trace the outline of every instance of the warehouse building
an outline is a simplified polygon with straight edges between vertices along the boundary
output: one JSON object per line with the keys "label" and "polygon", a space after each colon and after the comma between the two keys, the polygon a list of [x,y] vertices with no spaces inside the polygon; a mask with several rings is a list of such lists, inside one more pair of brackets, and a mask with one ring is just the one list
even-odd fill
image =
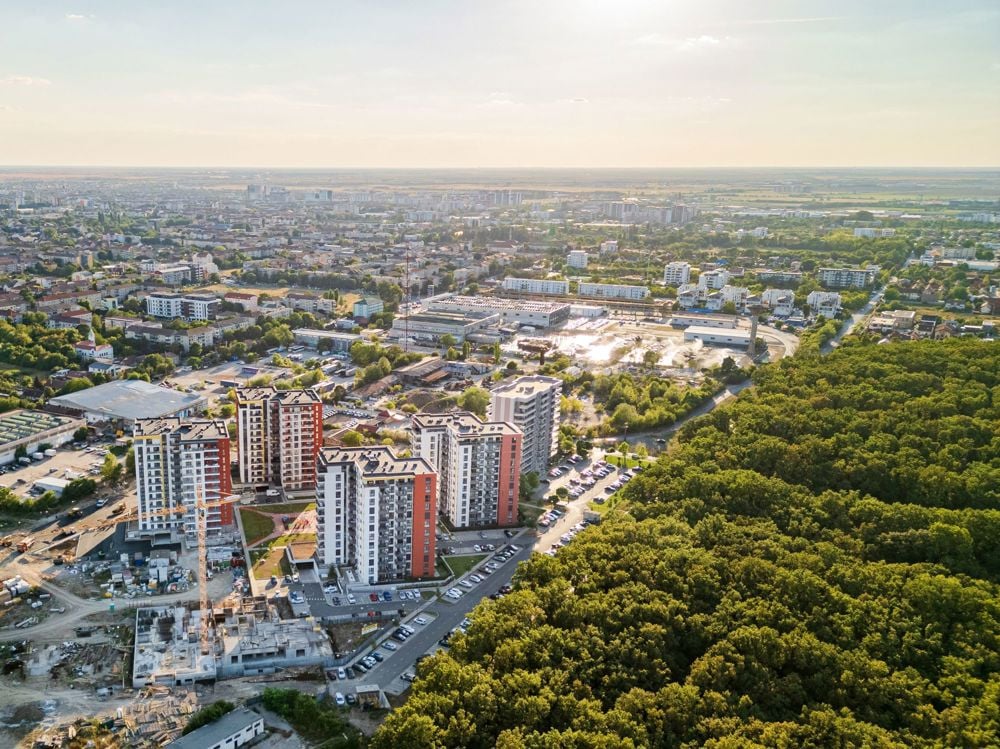
{"label": "warehouse building", "polygon": [[436,342],[446,335],[451,335],[459,343],[463,342],[467,337],[499,327],[501,323],[501,316],[498,312],[488,311],[474,311],[464,312],[458,311],[429,310],[394,318],[391,335],[398,338],[410,337],[415,340],[427,340]]}
{"label": "warehouse building", "polygon": [[571,305],[567,303],[464,296],[439,297],[428,304],[428,310],[437,311],[499,313],[503,323],[511,323],[539,328],[550,328],[565,322],[570,318]]}
{"label": "warehouse building", "polygon": [[82,420],[38,411],[18,410],[0,416],[0,466],[14,462],[18,448],[23,447],[29,455],[36,452],[43,445],[58,447],[72,441],[74,432],[85,424]]}
{"label": "warehouse building", "polygon": [[185,393],[141,380],[117,380],[72,393],[52,398],[48,405],[62,412],[84,419],[89,423],[109,422],[129,427],[138,419],[165,417],[170,416],[186,417],[204,409],[207,400],[202,395]]}
{"label": "warehouse building", "polygon": [[293,330],[294,341],[313,348],[323,348],[335,353],[348,353],[352,344],[362,339],[360,335],[348,333],[317,329],[300,329]]}
{"label": "warehouse building", "polygon": [[726,329],[701,326],[689,326],[684,333],[684,341],[700,341],[706,344],[721,345],[726,346],[748,348],[751,341],[751,334],[749,330],[739,329]]}

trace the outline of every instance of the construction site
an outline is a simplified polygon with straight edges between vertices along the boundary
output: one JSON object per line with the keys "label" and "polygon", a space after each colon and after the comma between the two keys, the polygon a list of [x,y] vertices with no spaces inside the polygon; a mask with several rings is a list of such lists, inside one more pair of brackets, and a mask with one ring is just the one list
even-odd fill
{"label": "construction site", "polygon": [[334,655],[332,646],[323,628],[311,618],[282,619],[276,606],[261,597],[241,599],[236,605],[204,611],[190,609],[184,605],[143,608],[136,611],[133,686],[161,685],[182,686],[221,679],[270,674],[285,668],[332,665]]}

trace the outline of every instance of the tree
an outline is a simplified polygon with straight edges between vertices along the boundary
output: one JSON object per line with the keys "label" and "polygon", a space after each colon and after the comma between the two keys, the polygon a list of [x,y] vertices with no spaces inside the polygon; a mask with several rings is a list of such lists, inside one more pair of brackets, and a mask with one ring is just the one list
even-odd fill
{"label": "tree", "polygon": [[457,345],[457,339],[453,335],[449,334],[444,334],[440,339],[440,344],[444,347],[453,347]]}
{"label": "tree", "polygon": [[85,426],[80,427],[74,431],[73,438],[74,442],[86,442],[89,438],[89,428]]}
{"label": "tree", "polygon": [[343,445],[349,447],[358,447],[362,445],[364,441],[364,438],[362,434],[354,430],[349,430],[342,434],[340,438]]}
{"label": "tree", "polygon": [[117,486],[122,480],[124,471],[123,467],[112,453],[109,452],[105,457],[101,469],[101,476],[104,482],[111,486]]}
{"label": "tree", "polygon": [[482,388],[477,386],[472,386],[464,391],[457,401],[461,409],[472,412],[481,418],[485,418],[490,401],[490,396],[489,392]]}
{"label": "tree", "polygon": [[643,354],[643,362],[646,367],[650,369],[654,368],[658,364],[660,356],[659,352],[652,350],[646,350]]}
{"label": "tree", "polygon": [[617,446],[617,450],[621,455],[621,465],[625,465],[625,461],[628,455],[630,448],[630,444],[626,441],[621,441]]}
{"label": "tree", "polygon": [[220,417],[225,418],[231,418],[235,415],[236,411],[236,406],[231,403],[224,403],[219,406],[219,413]]}
{"label": "tree", "polygon": [[519,496],[523,499],[530,499],[534,492],[540,484],[540,481],[537,473],[532,471],[521,474],[519,482]]}

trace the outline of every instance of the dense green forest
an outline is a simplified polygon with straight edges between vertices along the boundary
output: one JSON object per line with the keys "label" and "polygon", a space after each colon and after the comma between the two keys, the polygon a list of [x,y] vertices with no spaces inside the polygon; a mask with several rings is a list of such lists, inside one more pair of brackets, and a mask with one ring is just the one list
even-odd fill
{"label": "dense green forest", "polygon": [[409,702],[389,717],[371,743],[378,747],[996,747],[1000,740],[1000,348],[988,342],[957,340],[879,345],[855,342],[824,358],[807,354],[755,372],[756,385],[735,402],[685,426],[670,454],[629,484],[623,501],[629,509],[582,533],[554,558],[538,555],[519,567],[514,593],[476,608],[468,635],[454,638],[452,650],[423,662]]}

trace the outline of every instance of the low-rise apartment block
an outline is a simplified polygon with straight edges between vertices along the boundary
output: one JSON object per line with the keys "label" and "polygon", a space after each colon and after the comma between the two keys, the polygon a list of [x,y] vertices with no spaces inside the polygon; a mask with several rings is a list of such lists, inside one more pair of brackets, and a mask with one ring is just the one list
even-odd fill
{"label": "low-rise apartment block", "polygon": [[689,263],[681,261],[667,263],[664,269],[663,280],[663,285],[678,287],[690,282],[691,267]]}
{"label": "low-rise apartment block", "polygon": [[817,273],[819,283],[828,288],[865,288],[874,284],[879,270],[878,266],[871,265],[863,269],[845,268],[820,268]]}
{"label": "low-rise apartment block", "polygon": [[220,300],[211,294],[181,294],[157,292],[146,297],[145,304],[147,314],[154,317],[174,319],[179,318],[188,321],[208,321],[216,318]]}
{"label": "low-rise apartment block", "polygon": [[612,299],[641,300],[649,296],[649,288],[645,286],[583,282],[579,282],[578,287],[578,296],[585,297]]}
{"label": "low-rise apartment block", "polygon": [[569,293],[569,282],[565,280],[545,279],[533,279],[510,277],[506,277],[503,282],[503,289],[511,291],[542,294],[565,295]]}

